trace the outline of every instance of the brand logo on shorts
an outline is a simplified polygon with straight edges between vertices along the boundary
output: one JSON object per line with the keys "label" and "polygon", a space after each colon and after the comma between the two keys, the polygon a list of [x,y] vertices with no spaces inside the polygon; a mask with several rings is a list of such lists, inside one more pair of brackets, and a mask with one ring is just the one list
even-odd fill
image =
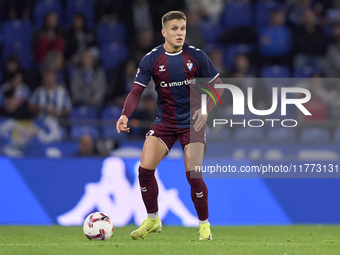
{"label": "brand logo on shorts", "polygon": [[202,198],[203,196],[203,191],[199,192],[201,193],[196,193],[196,197],[198,198]]}
{"label": "brand logo on shorts", "polygon": [[147,188],[145,187],[140,187],[141,191],[143,192],[147,192]]}
{"label": "brand logo on shorts", "polygon": [[160,65],[159,68],[160,73],[162,71],[166,71],[165,67],[164,69],[165,66],[164,65]]}
{"label": "brand logo on shorts", "polygon": [[146,133],[146,138],[148,136],[152,136],[154,134],[154,130],[149,130],[147,134]]}

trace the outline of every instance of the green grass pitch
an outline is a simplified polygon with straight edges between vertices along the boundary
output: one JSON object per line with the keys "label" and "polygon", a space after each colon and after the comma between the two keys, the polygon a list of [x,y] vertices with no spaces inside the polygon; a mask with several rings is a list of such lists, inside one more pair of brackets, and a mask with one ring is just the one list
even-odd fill
{"label": "green grass pitch", "polygon": [[142,254],[156,254],[160,255],[175,254],[195,255],[202,254],[210,255],[225,254],[255,254],[268,255],[315,254],[319,255],[332,254],[340,254],[340,226],[310,225],[312,226],[266,226],[244,227],[212,227],[213,241],[198,241],[198,228],[174,227],[164,226],[161,234],[150,234],[143,240],[132,240],[129,235],[135,226],[116,228],[113,237],[105,241],[88,241],[82,232],[82,227],[72,227],[50,226],[45,227],[31,226],[0,226],[0,254],[23,254],[27,255],[31,254],[38,255],[60,254],[64,255],[69,254],[91,255],[106,254],[129,254],[133,255]]}

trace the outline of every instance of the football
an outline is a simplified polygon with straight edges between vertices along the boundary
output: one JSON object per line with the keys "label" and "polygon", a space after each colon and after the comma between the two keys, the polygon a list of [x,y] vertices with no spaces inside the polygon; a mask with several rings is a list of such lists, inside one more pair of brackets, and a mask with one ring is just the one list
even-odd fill
{"label": "football", "polygon": [[86,237],[90,240],[105,240],[109,239],[112,235],[114,230],[114,225],[110,217],[105,214],[101,212],[94,212],[87,216],[83,224],[83,231]]}

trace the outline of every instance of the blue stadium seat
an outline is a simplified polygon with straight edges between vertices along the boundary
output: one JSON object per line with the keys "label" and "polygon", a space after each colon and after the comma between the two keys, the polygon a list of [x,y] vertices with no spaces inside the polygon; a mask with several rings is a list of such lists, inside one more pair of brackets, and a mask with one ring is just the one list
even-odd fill
{"label": "blue stadium seat", "polygon": [[73,64],[69,65],[68,70],[67,68],[68,74],[69,75],[67,76],[72,77],[77,67],[76,65],[71,65]]}
{"label": "blue stadium seat", "polygon": [[328,142],[330,138],[330,133],[328,129],[326,128],[320,128],[314,127],[316,128],[305,128],[301,130],[300,139],[300,141],[305,142]]}
{"label": "blue stadium seat", "polygon": [[215,24],[207,22],[200,22],[198,26],[207,44],[208,43],[216,43],[220,34],[221,34],[222,30],[222,28],[217,24]]}
{"label": "blue stadium seat", "polygon": [[94,1],[92,0],[68,0],[66,3],[66,23],[69,27],[72,23],[73,15],[77,13],[80,13],[84,15],[86,22],[86,23],[89,28],[93,28],[94,26]]}
{"label": "blue stadium seat", "polygon": [[[272,92],[272,88],[274,87],[278,87],[278,88],[282,87],[291,86],[289,79],[281,79],[284,78],[289,78],[290,76],[290,71],[288,67],[286,66],[273,65],[271,66],[264,66],[261,70],[261,77],[264,78],[263,81],[266,87],[270,93]],[[278,89],[279,94],[280,93],[280,89]]]}
{"label": "blue stadium seat", "polygon": [[296,135],[296,130],[295,128],[275,127],[268,127],[267,131],[267,135],[268,141],[275,142],[294,142],[296,139],[297,133]]}
{"label": "blue stadium seat", "polygon": [[304,67],[296,68],[294,70],[294,77],[297,78],[308,78],[312,76],[314,74],[319,72],[318,68],[311,66],[302,66]]}
{"label": "blue stadium seat", "polygon": [[210,141],[217,141],[221,142],[222,141],[226,141],[230,140],[232,136],[231,131],[231,129],[227,127],[228,128],[223,128],[223,127],[221,128],[207,128],[207,140]]}
{"label": "blue stadium seat", "polygon": [[31,66],[32,58],[31,49],[32,33],[32,29],[31,25],[29,21],[17,20],[11,20],[4,22],[3,27],[3,57],[4,62],[8,55],[13,54],[19,58],[21,66],[25,69],[27,69]]}
{"label": "blue stadium seat", "polygon": [[71,139],[76,140],[78,140],[81,136],[85,135],[89,135],[93,138],[95,138],[95,139],[99,137],[99,133],[97,128],[96,127],[88,126],[73,126],[71,129]]}
{"label": "blue stadium seat", "polygon": [[19,41],[26,43],[24,44],[29,44],[29,46],[31,45],[32,35],[32,28],[30,22],[26,20],[9,20],[3,23],[3,36],[4,44],[10,44]]}
{"label": "blue stadium seat", "polygon": [[222,15],[222,25],[229,28],[244,27],[253,25],[252,24],[252,7],[250,2],[240,1],[233,1],[226,3],[225,8]]}
{"label": "blue stadium seat", "polygon": [[26,45],[25,43],[20,41],[16,41],[16,42],[10,44],[6,44],[4,45],[3,54],[3,61],[5,61],[8,56],[12,54],[16,55],[18,58],[20,62],[21,67],[24,69],[29,69],[31,66],[32,61],[32,57],[31,48],[27,46],[30,45],[27,43]]}
{"label": "blue stadium seat", "polygon": [[264,66],[261,70],[261,77],[264,78],[289,78],[290,76],[290,71],[288,67],[286,66],[274,65],[270,65],[272,66]]}
{"label": "blue stadium seat", "polygon": [[33,15],[35,23],[35,28],[40,28],[43,23],[44,20],[46,15],[50,12],[56,12],[59,18],[59,22],[62,23],[63,18],[62,14],[63,14],[62,10],[62,6],[59,0],[39,0],[41,1],[37,1],[34,7]]}
{"label": "blue stadium seat", "polygon": [[97,109],[95,108],[84,106],[77,106],[79,107],[74,107],[69,117],[71,124],[72,124],[71,129],[71,138],[74,139],[79,139],[82,135],[87,134],[91,135],[94,139],[99,137],[99,132],[97,127],[93,125],[91,125],[84,123],[77,123],[77,121],[86,121],[97,120]]}
{"label": "blue stadium seat", "polygon": [[118,23],[114,22],[106,23],[103,22],[98,25],[98,40],[101,46],[112,43],[123,43],[126,37],[126,28],[124,24],[122,23]]}
{"label": "blue stadium seat", "polygon": [[264,141],[265,135],[264,137],[264,132],[263,128],[245,127],[240,127],[236,129],[234,135],[235,140],[239,142],[257,142]]}
{"label": "blue stadium seat", "polygon": [[104,45],[101,49],[101,59],[102,65],[106,71],[114,69],[118,66],[121,61],[127,59],[128,57],[128,50],[127,46],[123,44],[111,43],[112,44]]}
{"label": "blue stadium seat", "polygon": [[223,65],[228,68],[233,68],[234,66],[235,57],[240,54],[249,54],[254,48],[255,47],[251,44],[233,44],[226,47],[224,47],[223,54]]}
{"label": "blue stadium seat", "polygon": [[334,130],[333,139],[335,142],[340,142],[340,128],[338,128]]}
{"label": "blue stadium seat", "polygon": [[[101,115],[101,119],[104,121],[109,121],[113,123],[117,123],[116,122],[119,118],[121,114],[122,109],[119,107],[113,105],[109,105],[102,110]],[[116,130],[115,124],[111,125],[105,125],[105,122],[102,128],[102,135],[106,138],[112,138],[121,139],[125,139],[127,134],[126,133],[118,134]]]}
{"label": "blue stadium seat", "polygon": [[[297,116],[297,112],[300,111],[295,105],[291,104],[287,104],[286,107],[286,115],[282,115],[281,113],[281,109],[280,100],[278,100],[278,104],[276,109],[274,113],[273,113],[268,116],[269,117],[272,119],[283,119],[281,118],[290,119],[295,119]],[[270,97],[272,97],[272,94],[269,94]],[[271,105],[267,107],[269,108]]]}
{"label": "blue stadium seat", "polygon": [[266,26],[270,24],[270,19],[271,11],[278,9],[281,7],[281,3],[277,2],[279,1],[275,1],[259,0],[261,1],[257,1],[255,5],[255,22],[258,27],[261,27]]}
{"label": "blue stadium seat", "polygon": [[276,27],[267,26],[259,29],[258,34],[258,48],[260,56],[286,56],[291,52],[292,48],[292,34],[291,30],[288,26],[284,26]]}
{"label": "blue stadium seat", "polygon": [[76,120],[97,119],[97,112],[98,112],[96,108],[85,106],[76,106],[78,107],[74,107],[71,113],[69,118],[72,120]]}

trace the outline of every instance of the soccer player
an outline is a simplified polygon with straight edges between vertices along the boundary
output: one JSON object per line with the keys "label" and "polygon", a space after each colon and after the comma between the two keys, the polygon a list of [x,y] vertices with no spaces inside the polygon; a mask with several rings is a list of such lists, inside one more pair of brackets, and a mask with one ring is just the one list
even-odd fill
{"label": "soccer player", "polygon": [[[201,175],[196,178],[190,178],[195,171],[193,166],[201,166],[206,146],[205,136],[207,115],[201,115],[201,109],[190,109],[190,86],[195,82],[195,78],[209,78],[210,83],[220,83],[219,74],[206,54],[202,51],[184,43],[186,34],[186,16],[181,11],[172,11],[165,14],[162,18],[162,34],[165,39],[165,43],[155,48],[143,57],[140,63],[134,83],[134,86],[125,101],[121,116],[117,122],[116,127],[118,132],[129,132],[128,119],[137,106],[142,93],[152,77],[155,83],[155,88],[158,94],[156,119],[146,136],[145,142],[142,151],[138,177],[143,201],[147,211],[148,216],[138,229],[130,233],[133,239],[144,238],[149,232],[161,232],[162,226],[158,213],[158,206],[157,202],[158,188],[155,176],[155,170],[159,163],[168,153],[178,138],[184,151],[184,161],[187,179],[191,187],[191,195],[199,220],[199,240],[212,240],[208,215],[208,191],[205,183]],[[214,105],[208,99],[207,108],[208,114]],[[217,92],[222,94],[221,89]]]}

